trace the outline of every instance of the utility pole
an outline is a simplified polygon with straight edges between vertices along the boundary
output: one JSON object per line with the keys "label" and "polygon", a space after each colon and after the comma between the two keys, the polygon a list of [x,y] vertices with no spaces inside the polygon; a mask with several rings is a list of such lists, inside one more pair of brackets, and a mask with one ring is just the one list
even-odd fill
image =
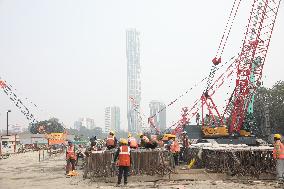
{"label": "utility pole", "polygon": [[9,123],[8,116],[10,111],[11,113],[11,110],[7,110],[7,137],[8,135],[8,131]]}

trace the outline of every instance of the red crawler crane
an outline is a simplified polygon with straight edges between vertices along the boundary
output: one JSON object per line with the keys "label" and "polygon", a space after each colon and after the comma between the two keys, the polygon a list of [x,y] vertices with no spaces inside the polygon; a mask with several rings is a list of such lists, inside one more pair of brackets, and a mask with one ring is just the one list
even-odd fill
{"label": "red crawler crane", "polygon": [[[214,65],[208,80],[207,87],[201,98],[202,104],[202,124],[206,130],[206,128],[219,127],[225,124],[228,124],[230,133],[240,132],[244,124],[248,111],[249,106],[252,102],[254,93],[261,82],[263,66],[264,65],[274,27],[281,0],[254,0],[252,4],[248,25],[246,26],[246,30],[241,51],[238,56],[222,76],[222,75],[211,85],[214,75],[216,66],[221,63],[221,55],[224,49],[227,37],[225,37],[225,43],[223,40],[225,36],[229,36],[230,29],[226,30],[229,31],[223,35],[219,48],[217,53],[220,57],[216,57],[212,60]],[[213,101],[213,96],[216,90],[221,87],[224,82],[224,80],[234,73],[236,71],[237,77],[234,90],[222,115]],[[231,14],[235,15],[237,12],[240,0],[235,0],[235,2]],[[205,110],[207,109],[209,113],[207,115],[212,121],[205,125],[204,120]],[[221,133],[206,133],[209,135],[217,135]],[[226,117],[231,119],[228,122]]]}

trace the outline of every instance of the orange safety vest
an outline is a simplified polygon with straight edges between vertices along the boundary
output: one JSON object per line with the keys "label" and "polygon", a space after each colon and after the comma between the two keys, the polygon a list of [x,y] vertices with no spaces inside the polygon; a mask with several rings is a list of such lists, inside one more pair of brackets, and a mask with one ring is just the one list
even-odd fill
{"label": "orange safety vest", "polygon": [[173,141],[170,147],[170,151],[173,153],[181,152],[180,151],[180,147],[178,142],[177,141]]}
{"label": "orange safety vest", "polygon": [[115,140],[114,136],[110,135],[107,137],[106,145],[109,146],[114,146],[115,144]]}
{"label": "orange safety vest", "polygon": [[130,137],[128,140],[129,142],[129,146],[132,148],[137,148],[138,146],[138,144],[135,138],[134,137]]}
{"label": "orange safety vest", "polygon": [[280,141],[276,141],[274,145],[273,154],[273,158],[276,159],[284,159],[284,146]]}
{"label": "orange safety vest", "polygon": [[75,148],[73,144],[71,147],[70,145],[67,149],[67,159],[76,159]]}
{"label": "orange safety vest", "polygon": [[129,147],[125,145],[124,145],[120,147],[119,157],[119,161],[118,165],[121,166],[130,166],[130,147]]}
{"label": "orange safety vest", "polygon": [[149,143],[149,140],[147,136],[143,136],[143,138],[141,138],[145,141],[143,142]]}

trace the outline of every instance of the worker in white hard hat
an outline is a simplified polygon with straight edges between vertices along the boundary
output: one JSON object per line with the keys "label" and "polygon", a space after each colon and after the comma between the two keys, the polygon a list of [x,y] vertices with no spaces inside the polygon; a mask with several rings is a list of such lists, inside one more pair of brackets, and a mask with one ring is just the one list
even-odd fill
{"label": "worker in white hard hat", "polygon": [[188,152],[188,151],[190,144],[188,136],[186,131],[183,131],[181,137],[182,143],[182,147],[180,153],[180,160],[187,162]]}
{"label": "worker in white hard hat", "polygon": [[277,179],[283,181],[284,179],[284,145],[281,141],[281,135],[279,134],[275,134],[274,137],[274,141],[275,141],[274,145],[273,154],[273,158],[276,159],[277,163],[276,162]]}

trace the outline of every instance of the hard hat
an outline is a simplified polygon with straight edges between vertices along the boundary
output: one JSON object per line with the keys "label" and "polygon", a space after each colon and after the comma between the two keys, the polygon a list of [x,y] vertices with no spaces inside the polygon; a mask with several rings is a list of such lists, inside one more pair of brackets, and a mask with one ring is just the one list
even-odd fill
{"label": "hard hat", "polygon": [[183,131],[183,134],[187,134],[187,132],[185,131]]}
{"label": "hard hat", "polygon": [[137,135],[141,138],[142,135],[143,137],[143,134],[141,133]]}
{"label": "hard hat", "polygon": [[123,144],[127,144],[128,143],[126,139],[122,138],[121,140],[120,138],[120,143]]}
{"label": "hard hat", "polygon": [[128,133],[128,137],[131,137],[132,136],[131,133]]}
{"label": "hard hat", "polygon": [[110,135],[114,135],[114,132],[112,131],[109,132]]}
{"label": "hard hat", "polygon": [[280,134],[276,134],[275,133],[274,138],[279,139],[281,139],[281,135]]}

